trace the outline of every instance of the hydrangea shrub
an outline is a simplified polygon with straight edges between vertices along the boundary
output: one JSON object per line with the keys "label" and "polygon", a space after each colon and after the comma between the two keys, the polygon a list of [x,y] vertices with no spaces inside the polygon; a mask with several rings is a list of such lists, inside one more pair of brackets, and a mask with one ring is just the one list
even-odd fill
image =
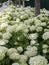
{"label": "hydrangea shrub", "polygon": [[47,65],[49,62],[49,11],[48,11],[44,9],[41,10],[41,14],[36,17],[35,18],[34,12],[34,8],[28,7],[22,8],[24,7],[18,8],[20,7],[16,7],[12,5],[13,6],[10,6],[6,9],[4,11],[0,12],[0,65]]}

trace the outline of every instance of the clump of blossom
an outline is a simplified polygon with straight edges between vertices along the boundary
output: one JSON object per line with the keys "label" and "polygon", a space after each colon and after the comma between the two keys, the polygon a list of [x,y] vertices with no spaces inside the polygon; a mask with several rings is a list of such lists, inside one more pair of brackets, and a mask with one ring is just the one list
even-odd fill
{"label": "clump of blossom", "polygon": [[39,56],[32,57],[30,58],[29,63],[31,65],[47,65],[47,59],[45,57],[38,55]]}
{"label": "clump of blossom", "polygon": [[42,37],[45,41],[46,40],[49,39],[49,32],[45,32]]}

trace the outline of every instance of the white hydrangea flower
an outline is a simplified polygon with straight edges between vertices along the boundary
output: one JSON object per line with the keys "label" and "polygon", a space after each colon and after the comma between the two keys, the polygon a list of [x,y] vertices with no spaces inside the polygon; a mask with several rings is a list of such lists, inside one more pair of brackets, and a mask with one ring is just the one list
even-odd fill
{"label": "white hydrangea flower", "polygon": [[12,36],[9,32],[5,32],[3,35],[3,39],[10,39],[11,35]]}
{"label": "white hydrangea flower", "polygon": [[20,57],[21,56],[17,53],[11,53],[13,54],[9,55],[9,58],[14,60],[17,59],[17,61]]}
{"label": "white hydrangea flower", "polygon": [[6,53],[8,49],[9,48],[3,47],[5,46],[0,46],[0,50],[4,53]]}
{"label": "white hydrangea flower", "polygon": [[31,45],[27,46],[26,50],[30,50],[31,46],[29,46]]}
{"label": "white hydrangea flower", "polygon": [[19,65],[19,63],[14,63],[11,65]]}
{"label": "white hydrangea flower", "polygon": [[36,30],[36,28],[33,24],[30,28],[30,30],[31,32]]}
{"label": "white hydrangea flower", "polygon": [[27,19],[29,20],[25,20],[24,23],[28,25],[29,25],[34,22],[33,19]]}
{"label": "white hydrangea flower", "polygon": [[36,18],[35,17],[34,24],[36,25],[40,25],[41,24],[41,20],[39,20]]}
{"label": "white hydrangea flower", "polygon": [[5,45],[7,43],[3,40],[5,39],[1,39],[0,41],[0,45]]}
{"label": "white hydrangea flower", "polygon": [[25,19],[29,17],[28,14],[23,14],[25,15],[21,15],[20,18],[21,19]]}
{"label": "white hydrangea flower", "polygon": [[47,49],[48,47],[49,46],[45,44],[41,47],[44,49]]}
{"label": "white hydrangea flower", "polygon": [[0,51],[0,61],[4,59],[5,55],[2,51],[1,49]]}
{"label": "white hydrangea flower", "polygon": [[24,54],[29,57],[37,55],[37,47],[33,46],[34,47],[29,47],[31,48],[27,49],[27,52],[26,50]]}
{"label": "white hydrangea flower", "polygon": [[21,53],[22,51],[23,53],[23,48],[21,47],[17,47],[17,51]]}
{"label": "white hydrangea flower", "polygon": [[14,48],[10,48],[9,50],[8,48],[7,55],[11,55],[13,53],[17,53],[17,50]]}
{"label": "white hydrangea flower", "polygon": [[18,17],[15,22],[18,23],[20,22],[20,19]]}
{"label": "white hydrangea flower", "polygon": [[29,35],[29,39],[31,39],[32,40],[37,39],[38,35],[37,33],[33,33]]}
{"label": "white hydrangea flower", "polygon": [[49,39],[49,32],[45,32],[42,36],[43,39],[45,40]]}
{"label": "white hydrangea flower", "polygon": [[38,41],[32,40],[30,41],[30,45],[35,45],[37,42]]}
{"label": "white hydrangea flower", "polygon": [[31,65],[47,65],[47,59],[45,57],[41,56],[37,55],[39,56],[32,57],[30,58],[29,63]]}
{"label": "white hydrangea flower", "polygon": [[44,26],[48,25],[45,23],[47,22],[43,22],[39,25]]}
{"label": "white hydrangea flower", "polygon": [[22,10],[21,15],[24,15],[26,13],[23,11]]}
{"label": "white hydrangea flower", "polygon": [[26,55],[20,55],[19,61],[20,63],[24,63],[27,62],[28,58]]}
{"label": "white hydrangea flower", "polygon": [[10,26],[7,28],[7,32],[8,32],[12,33],[15,29],[15,26]]}
{"label": "white hydrangea flower", "polygon": [[37,32],[40,32],[44,29],[40,26],[38,26],[36,29]]}
{"label": "white hydrangea flower", "polygon": [[28,33],[29,31],[30,30],[26,29],[25,28],[24,33]]}
{"label": "white hydrangea flower", "polygon": [[47,53],[47,49],[43,49],[43,53]]}
{"label": "white hydrangea flower", "polygon": [[2,23],[1,26],[3,28],[9,27],[7,26],[9,25],[5,22],[6,23]]}
{"label": "white hydrangea flower", "polygon": [[[9,11],[7,11],[8,16],[10,14],[12,13]],[[11,11],[12,11],[12,10],[11,9]]]}
{"label": "white hydrangea flower", "polygon": [[32,51],[25,51],[25,53],[24,54],[29,57],[33,56],[32,55]]}
{"label": "white hydrangea flower", "polygon": [[2,39],[6,42],[4,43],[8,43],[10,41],[8,40]]}
{"label": "white hydrangea flower", "polygon": [[18,25],[15,31],[17,32],[21,30],[23,31],[27,29],[27,26],[23,23],[22,23]]}
{"label": "white hydrangea flower", "polygon": [[34,51],[32,50],[37,50],[37,47],[35,46],[31,47],[29,47],[31,48],[27,50],[31,50]]}

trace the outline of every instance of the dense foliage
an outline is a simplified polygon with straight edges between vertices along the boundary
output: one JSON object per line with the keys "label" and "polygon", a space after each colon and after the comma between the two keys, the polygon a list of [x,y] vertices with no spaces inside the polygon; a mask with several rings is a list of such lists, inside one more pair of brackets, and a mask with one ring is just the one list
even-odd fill
{"label": "dense foliage", "polygon": [[35,18],[34,12],[34,8],[29,7],[25,7],[25,8],[22,7],[18,8],[20,7],[16,7],[12,5],[10,6],[8,6],[8,8],[1,12],[0,13],[0,65],[47,65],[49,62],[49,11],[48,11],[44,9],[41,10],[41,14],[36,17]]}

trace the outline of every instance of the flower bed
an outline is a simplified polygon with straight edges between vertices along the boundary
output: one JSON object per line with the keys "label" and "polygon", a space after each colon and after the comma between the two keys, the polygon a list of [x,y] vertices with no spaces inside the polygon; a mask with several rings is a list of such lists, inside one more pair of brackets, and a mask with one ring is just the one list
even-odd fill
{"label": "flower bed", "polygon": [[49,11],[48,11],[44,9],[41,10],[41,14],[36,17],[35,18],[34,12],[34,8],[28,7],[24,7],[26,8],[21,7],[21,8],[13,6],[9,6],[8,8],[1,12],[0,13],[0,65],[47,65],[49,63],[48,59],[49,61]]}

